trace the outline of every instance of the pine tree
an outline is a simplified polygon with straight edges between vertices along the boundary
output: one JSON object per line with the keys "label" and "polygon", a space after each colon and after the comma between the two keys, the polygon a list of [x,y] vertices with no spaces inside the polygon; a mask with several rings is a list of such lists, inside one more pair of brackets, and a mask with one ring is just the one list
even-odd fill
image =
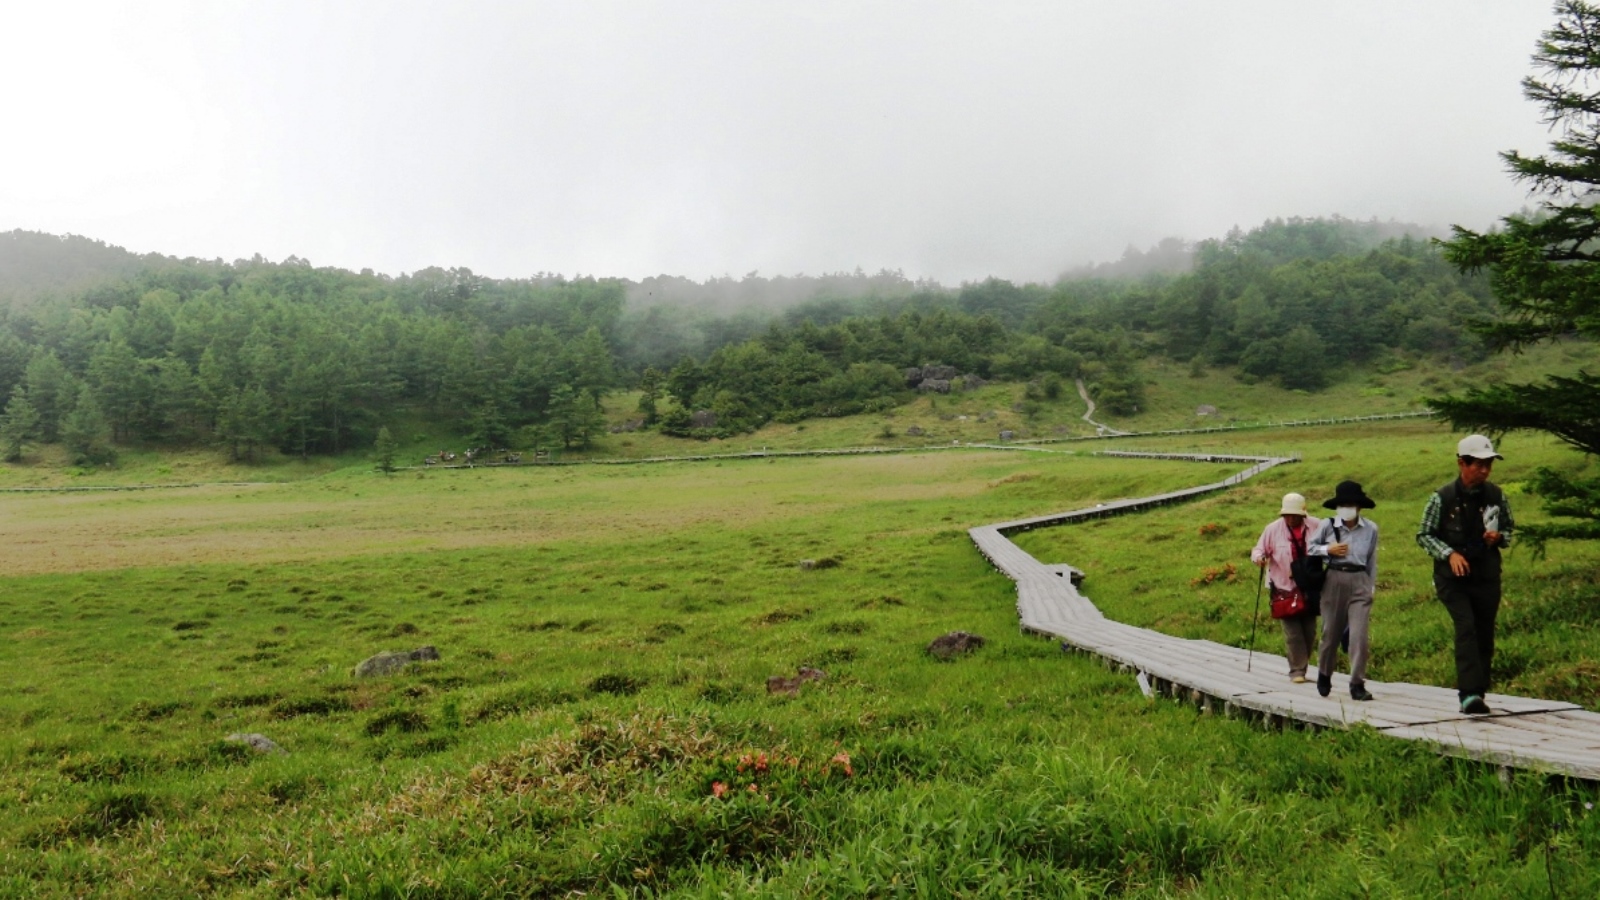
{"label": "pine tree", "polygon": [[218,443],[229,447],[232,460],[256,461],[260,448],[270,442],[278,429],[278,416],[270,397],[263,387],[257,384],[235,392],[226,399],[219,410],[215,434]]}
{"label": "pine tree", "polygon": [[469,438],[475,446],[490,451],[505,449],[512,441],[513,428],[507,424],[500,404],[490,399],[477,407],[472,417]]}
{"label": "pine tree", "polygon": [[76,403],[63,419],[60,428],[60,436],[74,463],[80,465],[108,464],[114,462],[117,454],[112,445],[112,434],[111,427],[92,390],[87,384],[80,388]]}
{"label": "pine tree", "polygon": [[23,385],[19,384],[13,390],[12,395],[5,408],[5,414],[0,419],[0,458],[7,462],[17,462],[22,459],[24,444],[34,435],[39,423],[39,414],[32,404]]}
{"label": "pine tree", "polygon": [[387,474],[395,472],[396,467],[395,462],[398,451],[398,443],[392,436],[388,428],[384,426],[379,429],[375,444],[375,451],[378,457],[378,469]]}
{"label": "pine tree", "polygon": [[655,425],[659,418],[658,404],[663,392],[663,377],[659,371],[652,367],[647,367],[641,377],[640,382],[641,395],[636,408],[643,418],[643,424],[647,426]]}
{"label": "pine tree", "polygon": [[60,427],[78,392],[77,381],[53,351],[38,351],[27,365],[24,380],[30,399],[40,416],[39,432],[43,442],[52,443],[60,439]]}
{"label": "pine tree", "polygon": [[[1445,257],[1464,272],[1486,271],[1503,315],[1476,328],[1491,348],[1504,351],[1563,337],[1600,338],[1600,6],[1577,0],[1565,0],[1556,6],[1558,22],[1544,34],[1532,59],[1543,75],[1523,80],[1524,96],[1543,107],[1545,121],[1557,135],[1546,155],[1527,157],[1514,150],[1501,154],[1512,176],[1543,197],[1535,213],[1505,217],[1501,230],[1481,234],[1456,226],[1454,238],[1442,243]],[[1548,432],[1592,457],[1600,455],[1600,377],[1582,370],[1575,377],[1547,377],[1543,382],[1491,385],[1428,401],[1456,427],[1500,433],[1517,430]],[[1600,538],[1600,477],[1582,478],[1541,468],[1529,483],[1560,522],[1525,526],[1519,532],[1537,548],[1550,538]]]}
{"label": "pine tree", "polygon": [[572,423],[575,436],[580,446],[588,447],[596,437],[605,431],[606,425],[604,410],[597,392],[586,389],[579,394],[574,406],[574,413]]}

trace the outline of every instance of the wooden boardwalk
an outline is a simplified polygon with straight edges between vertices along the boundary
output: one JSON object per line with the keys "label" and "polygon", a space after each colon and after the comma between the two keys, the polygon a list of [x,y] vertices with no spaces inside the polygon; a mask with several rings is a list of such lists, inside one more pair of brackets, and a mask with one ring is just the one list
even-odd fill
{"label": "wooden boardwalk", "polygon": [[1316,694],[1314,666],[1306,684],[1290,684],[1285,657],[1255,651],[1247,672],[1247,650],[1206,641],[1179,638],[1109,620],[1076,588],[1071,566],[1042,564],[1010,541],[1007,534],[1166,505],[1221,490],[1281,464],[1295,461],[1291,458],[1119,453],[1102,454],[1216,462],[1248,462],[1250,467],[1222,481],[1150,497],[1116,501],[1074,511],[976,527],[968,531],[980,551],[1016,584],[1022,629],[1060,640],[1064,646],[1092,653],[1135,673],[1146,693],[1171,695],[1227,715],[1247,711],[1277,725],[1290,721],[1340,729],[1361,722],[1388,736],[1431,743],[1443,753],[1590,780],[1600,780],[1600,715],[1575,704],[1492,694],[1486,699],[1495,713],[1478,717],[1462,715],[1453,689],[1403,683],[1367,681],[1376,700],[1358,703],[1349,698],[1347,674],[1335,674],[1329,698]]}

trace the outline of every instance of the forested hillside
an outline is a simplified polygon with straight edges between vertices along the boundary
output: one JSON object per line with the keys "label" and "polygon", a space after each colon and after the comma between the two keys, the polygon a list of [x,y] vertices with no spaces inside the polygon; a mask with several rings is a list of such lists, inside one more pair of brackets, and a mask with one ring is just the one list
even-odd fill
{"label": "forested hillside", "polygon": [[1475,356],[1482,352],[1464,324],[1493,310],[1485,283],[1460,275],[1404,226],[1333,219],[1276,221],[1191,247],[1192,271],[1131,278],[1065,278],[1052,285],[989,280],[951,288],[890,273],[730,280],[563,278],[490,279],[463,269],[432,268],[397,277],[313,266],[302,260],[208,261],[136,256],[86,239],[12,232],[0,247],[0,398],[7,398],[0,448],[14,462],[31,442],[62,442],[80,462],[109,461],[119,445],[216,445],[243,459],[269,448],[300,456],[369,447],[380,427],[399,417],[427,417],[492,448],[584,444],[603,426],[598,400],[618,387],[643,388],[638,420],[673,435],[706,436],[751,430],[765,423],[889,408],[920,390],[958,390],[984,380],[1030,381],[1046,396],[1068,379],[1084,378],[1102,406],[1113,414],[1136,415],[1144,386],[1139,361],[1157,353],[1200,366],[1236,366],[1245,378],[1276,378],[1289,387],[1317,389],[1349,368],[1391,353]]}

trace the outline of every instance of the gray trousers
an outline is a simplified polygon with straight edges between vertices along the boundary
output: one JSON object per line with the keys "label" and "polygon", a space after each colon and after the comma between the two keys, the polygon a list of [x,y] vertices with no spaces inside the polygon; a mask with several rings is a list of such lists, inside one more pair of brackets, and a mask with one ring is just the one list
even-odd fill
{"label": "gray trousers", "polygon": [[1319,676],[1331,676],[1337,667],[1340,637],[1348,625],[1349,631],[1350,678],[1353,686],[1363,684],[1370,654],[1369,625],[1373,594],[1372,579],[1364,572],[1346,572],[1329,569],[1321,598],[1323,629],[1318,660]]}
{"label": "gray trousers", "polygon": [[1298,676],[1302,677],[1306,675],[1311,648],[1316,644],[1316,617],[1308,615],[1278,619],[1282,625],[1285,640],[1290,677]]}

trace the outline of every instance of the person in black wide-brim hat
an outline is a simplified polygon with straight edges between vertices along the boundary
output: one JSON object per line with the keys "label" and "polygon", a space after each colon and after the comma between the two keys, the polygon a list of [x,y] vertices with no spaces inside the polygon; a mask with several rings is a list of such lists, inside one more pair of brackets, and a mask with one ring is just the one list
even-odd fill
{"label": "person in black wide-brim hat", "polygon": [[1322,506],[1327,509],[1337,510],[1342,507],[1353,507],[1359,509],[1375,509],[1375,502],[1365,495],[1361,485],[1354,481],[1346,480],[1338,484],[1335,490],[1335,496],[1323,502]]}
{"label": "person in black wide-brim hat", "polygon": [[1323,503],[1324,508],[1335,510],[1335,515],[1322,523],[1308,543],[1308,555],[1327,557],[1328,571],[1321,599],[1323,626],[1318,659],[1317,692],[1326,698],[1331,692],[1332,674],[1337,664],[1340,636],[1349,627],[1350,692],[1353,699],[1363,702],[1374,698],[1365,688],[1365,671],[1370,656],[1369,625],[1377,569],[1378,527],[1360,511],[1376,507],[1357,482],[1346,480],[1337,485],[1334,496]]}

